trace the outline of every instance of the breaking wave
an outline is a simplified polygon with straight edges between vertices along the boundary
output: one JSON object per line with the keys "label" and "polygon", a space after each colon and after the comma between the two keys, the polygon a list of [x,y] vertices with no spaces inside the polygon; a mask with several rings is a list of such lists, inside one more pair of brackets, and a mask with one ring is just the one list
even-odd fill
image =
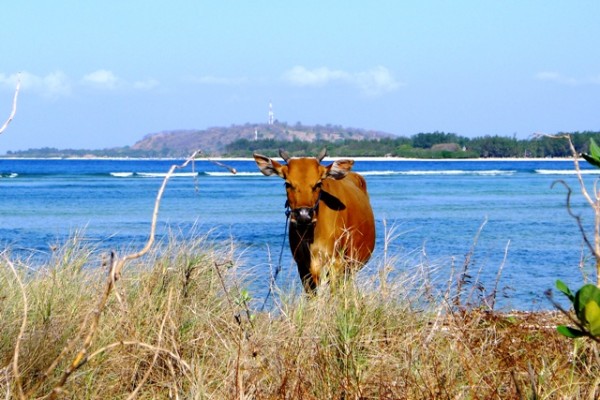
{"label": "breaking wave", "polygon": [[[162,178],[166,177],[169,173],[147,172],[110,172],[110,175],[114,177],[124,178],[129,177],[133,177],[138,176],[136,177],[153,178]],[[173,173],[169,176],[176,177],[193,177],[198,176],[198,172],[180,172],[178,173]]]}
{"label": "breaking wave", "polygon": [[405,175],[416,176],[421,175],[425,176],[440,175],[469,175],[492,176],[500,175],[505,176],[515,175],[516,171],[514,170],[419,170],[397,171],[387,170],[389,171],[369,171],[359,172],[363,175]]}
{"label": "breaking wave", "polygon": [[[537,169],[536,168],[535,173],[545,175],[574,175],[578,174],[576,170],[570,170],[548,169]],[[585,170],[580,170],[580,173],[585,175],[586,174],[600,174],[600,170],[590,169],[583,169]]]}

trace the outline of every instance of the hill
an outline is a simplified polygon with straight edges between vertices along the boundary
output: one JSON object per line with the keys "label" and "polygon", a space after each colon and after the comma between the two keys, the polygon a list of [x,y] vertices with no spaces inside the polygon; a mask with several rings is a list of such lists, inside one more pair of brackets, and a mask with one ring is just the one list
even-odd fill
{"label": "hill", "polygon": [[[439,132],[419,133],[406,138],[379,131],[345,128],[339,126],[325,125],[306,126],[299,124],[290,127],[286,123],[264,124],[246,124],[200,130],[182,130],[166,131],[147,135],[132,146],[108,148],[98,150],[43,148],[5,152],[7,157],[56,158],[81,157],[85,158],[106,157],[160,157],[185,158],[198,149],[202,156],[251,157],[254,151],[269,156],[276,156],[279,148],[284,148],[292,155],[317,154],[323,147],[327,147],[329,156],[342,157],[394,157],[427,159],[450,158],[481,158],[532,157],[537,158],[560,157],[571,157],[572,153],[568,143],[564,138],[565,132],[559,135],[563,140],[546,136],[523,139],[495,135],[470,138],[451,133]],[[600,131],[569,132],[576,151],[581,154],[589,151],[589,144],[592,137],[599,143]]]}
{"label": "hill", "polygon": [[333,142],[347,139],[358,140],[368,140],[395,137],[391,134],[372,130],[363,130],[330,125],[323,125],[307,126],[299,124],[292,126],[277,122],[273,125],[263,124],[257,124],[233,125],[229,127],[215,127],[202,130],[177,130],[148,134],[130,148],[135,151],[152,152],[166,155],[183,156],[188,155],[199,149],[210,155],[221,155],[226,145],[241,139],[252,140],[259,140],[272,139],[278,141],[306,141],[311,142],[319,140]]}

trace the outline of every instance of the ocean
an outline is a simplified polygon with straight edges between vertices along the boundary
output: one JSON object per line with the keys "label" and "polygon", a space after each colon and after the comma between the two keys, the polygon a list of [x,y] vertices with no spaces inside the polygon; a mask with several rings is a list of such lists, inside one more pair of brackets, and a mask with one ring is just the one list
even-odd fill
{"label": "ocean", "polygon": [[[361,159],[356,161],[353,169],[365,176],[377,224],[377,246],[373,257],[358,279],[366,279],[380,268],[384,257],[394,257],[396,273],[420,265],[431,267],[445,284],[452,272],[459,273],[467,261],[469,278],[476,290],[493,290],[501,267],[496,304],[499,309],[541,310],[554,308],[543,294],[560,278],[574,289],[582,285],[584,273],[594,279],[592,261],[575,220],[566,212],[566,186],[552,183],[562,180],[573,189],[572,210],[581,216],[588,231],[592,236],[593,214],[581,196],[572,160],[441,161]],[[77,234],[100,251],[142,247],[147,240],[156,196],[166,173],[173,164],[181,164],[183,160],[47,159],[0,159],[0,249],[9,249],[11,256],[42,262],[51,255],[53,246],[60,246]],[[167,184],[160,210],[157,237],[159,241],[170,235],[208,235],[211,241],[235,243],[240,260],[251,276],[249,286],[257,299],[266,294],[272,269],[277,262],[285,233],[285,194],[282,179],[262,176],[253,160],[221,160],[238,171],[235,175],[210,161],[202,159],[177,172]],[[279,285],[300,285],[287,243],[283,252]],[[598,175],[595,169],[583,163],[585,179],[591,189]]]}

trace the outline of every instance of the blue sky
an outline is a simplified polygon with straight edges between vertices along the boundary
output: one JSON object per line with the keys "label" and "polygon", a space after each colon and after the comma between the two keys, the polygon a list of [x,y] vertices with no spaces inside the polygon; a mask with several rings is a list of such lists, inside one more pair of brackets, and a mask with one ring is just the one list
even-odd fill
{"label": "blue sky", "polygon": [[148,133],[179,129],[195,129],[267,121],[268,103],[272,101],[276,119],[287,123],[328,124],[379,130],[403,136],[439,130],[466,136],[500,135],[526,138],[535,132],[551,133],[600,129],[600,1],[325,1],[280,2],[272,1],[122,1],[86,2],[70,0],[57,1],[6,1],[0,12],[0,126],[9,115],[18,72],[22,83],[16,118],[0,138],[0,151],[45,147],[98,149],[132,144]]}

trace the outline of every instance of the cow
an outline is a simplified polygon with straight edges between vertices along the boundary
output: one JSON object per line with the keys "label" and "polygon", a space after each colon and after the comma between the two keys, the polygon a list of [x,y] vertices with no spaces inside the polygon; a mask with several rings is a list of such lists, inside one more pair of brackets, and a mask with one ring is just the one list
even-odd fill
{"label": "cow", "polygon": [[282,164],[273,159],[254,152],[254,158],[259,169],[266,176],[276,175],[284,179],[287,196],[286,205],[289,217],[289,243],[304,289],[309,293],[314,293],[317,287],[329,273],[331,278],[357,270],[363,266],[370,258],[375,246],[375,222],[364,177],[350,170],[355,162],[349,159],[340,159],[327,166],[320,164],[327,153],[324,148],[317,157],[290,157],[286,151],[280,149],[279,154],[286,164]]}

